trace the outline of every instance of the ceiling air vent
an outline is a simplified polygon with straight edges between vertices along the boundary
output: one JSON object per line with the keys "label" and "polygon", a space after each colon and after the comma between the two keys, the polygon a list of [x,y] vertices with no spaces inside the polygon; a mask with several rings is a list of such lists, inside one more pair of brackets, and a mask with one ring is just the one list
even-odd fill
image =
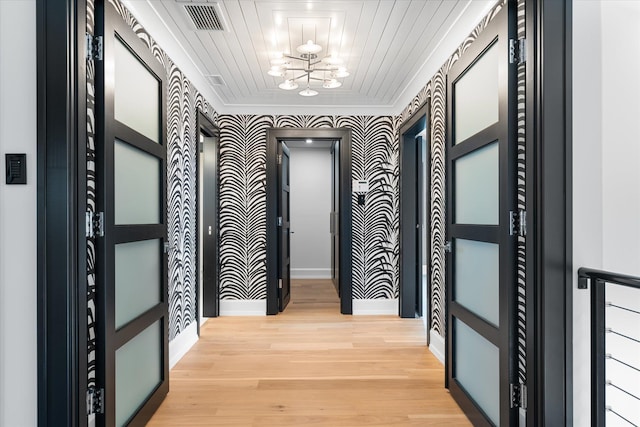
{"label": "ceiling air vent", "polygon": [[225,24],[221,11],[217,3],[207,3],[205,4],[185,4],[184,7],[193,24],[197,30],[218,31],[226,31]]}
{"label": "ceiling air vent", "polygon": [[226,86],[226,82],[224,80],[221,75],[205,75],[206,79],[210,82],[209,83],[215,86]]}

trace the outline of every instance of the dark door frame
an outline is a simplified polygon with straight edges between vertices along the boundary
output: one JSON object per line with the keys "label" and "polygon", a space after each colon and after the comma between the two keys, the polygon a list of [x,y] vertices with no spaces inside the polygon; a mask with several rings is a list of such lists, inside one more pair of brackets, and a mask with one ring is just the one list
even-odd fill
{"label": "dark door frame", "polygon": [[573,340],[572,199],[572,2],[552,0],[526,0],[526,6],[526,152],[526,206],[529,226],[526,248],[527,275],[526,280],[527,303],[526,310],[527,338],[527,379],[528,393],[527,426],[552,425],[573,425]]}
{"label": "dark door frame", "polygon": [[42,427],[52,425],[87,426],[85,398],[88,386],[87,313],[87,247],[84,219],[87,208],[87,95],[86,88],[87,62],[85,58],[86,0],[36,0],[37,78],[37,379],[37,424]]}
{"label": "dark door frame", "polygon": [[[214,253],[215,264],[204,262],[202,269],[203,273],[202,282],[202,317],[219,317],[219,184],[219,130],[214,124],[202,111],[198,111],[196,127],[197,131],[197,147],[198,159],[203,158],[204,165],[203,178],[204,184],[200,182],[200,161],[196,162],[196,192],[198,202],[196,212],[196,256],[199,267],[196,271],[196,311],[199,312],[200,286],[200,268],[199,263],[201,262],[200,245],[202,240],[203,253]],[[207,191],[207,187],[204,183],[211,185],[215,188],[215,196],[213,201],[210,197],[205,197],[200,201],[200,185],[205,185],[203,194]],[[212,238],[205,238],[206,230],[200,230],[200,217],[201,213],[207,221],[211,226]],[[208,137],[215,138],[214,144],[198,141],[201,133]],[[197,313],[198,336],[200,328],[200,317]]]}
{"label": "dark door frame", "polygon": [[[419,190],[417,183],[419,169],[416,162],[416,156],[420,153],[414,139],[424,128],[427,132],[426,147],[426,161],[424,167],[429,168],[431,155],[429,132],[430,126],[430,108],[431,98],[427,98],[424,104],[408,118],[399,131],[399,196],[399,240],[400,250],[399,261],[400,265],[399,284],[399,316],[405,318],[414,318],[422,313],[417,313],[416,307],[422,301],[416,301],[418,292],[421,288],[422,273],[416,276],[416,268],[421,251],[417,249],[420,239],[416,237],[416,225],[430,229],[430,224],[421,224],[422,218],[417,218],[418,209],[416,195]],[[427,289],[427,307],[421,308],[427,318],[427,331],[430,327],[430,293],[428,284]],[[431,250],[430,233],[427,233],[427,251],[430,256]],[[426,205],[430,207],[430,191],[425,191]],[[427,189],[430,188],[430,174],[427,174]]]}
{"label": "dark door frame", "polygon": [[351,259],[352,249],[352,233],[351,226],[352,222],[351,165],[351,130],[347,128],[321,129],[302,128],[269,128],[267,132],[266,185],[266,253],[267,299],[267,314],[273,315],[278,313],[278,271],[277,189],[277,177],[278,169],[276,160],[278,140],[310,138],[317,139],[340,140],[340,222],[340,266],[339,270],[340,290],[340,309],[342,314],[352,314],[352,263]]}

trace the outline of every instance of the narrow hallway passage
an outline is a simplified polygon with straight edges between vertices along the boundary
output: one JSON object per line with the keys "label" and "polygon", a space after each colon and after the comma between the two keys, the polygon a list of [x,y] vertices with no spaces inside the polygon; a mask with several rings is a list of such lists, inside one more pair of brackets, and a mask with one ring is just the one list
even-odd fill
{"label": "narrow hallway passage", "polygon": [[339,313],[339,300],[330,280],[292,280],[292,300],[285,312],[277,316],[259,317],[223,317],[209,320],[201,329],[201,339],[171,372],[169,395],[150,422],[150,426],[383,426],[471,425],[443,386],[445,369],[426,348],[424,327],[421,319],[404,319],[394,316],[344,316]]}

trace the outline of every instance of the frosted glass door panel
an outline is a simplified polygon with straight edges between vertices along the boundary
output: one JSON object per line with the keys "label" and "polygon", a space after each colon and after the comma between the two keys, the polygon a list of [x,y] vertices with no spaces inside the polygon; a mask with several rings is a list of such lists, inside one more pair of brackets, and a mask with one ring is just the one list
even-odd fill
{"label": "frosted glass door panel", "polygon": [[127,47],[116,38],[115,49],[115,82],[114,105],[114,118],[155,142],[160,142],[160,101],[160,83]]}
{"label": "frosted glass door panel", "polygon": [[490,243],[460,239],[455,239],[455,246],[454,300],[474,313],[499,327],[499,245]]}
{"label": "frosted glass door panel", "polygon": [[497,141],[484,147],[474,151],[455,161],[454,187],[455,193],[455,224],[499,225],[499,147]]}
{"label": "frosted glass door panel", "polygon": [[488,127],[498,122],[499,118],[499,52],[495,44],[458,80],[454,87],[455,107],[454,120],[455,144],[459,143]]}
{"label": "frosted glass door panel", "polygon": [[116,426],[123,426],[147,399],[162,380],[162,345],[161,336],[162,330],[160,320],[147,328],[116,351],[115,359],[116,381]]}
{"label": "frosted glass door panel", "polygon": [[464,389],[495,425],[500,425],[499,384],[499,349],[459,319],[454,319],[455,336],[454,345],[454,377]]}
{"label": "frosted glass door panel", "polygon": [[158,224],[161,218],[160,211],[161,204],[160,159],[143,152],[122,141],[116,140],[114,146],[114,175],[115,225],[132,224]]}
{"label": "frosted glass door panel", "polygon": [[129,243],[117,244],[115,248],[115,321],[116,329],[137,317],[161,302],[162,278],[161,280],[162,263],[161,241],[157,239]]}

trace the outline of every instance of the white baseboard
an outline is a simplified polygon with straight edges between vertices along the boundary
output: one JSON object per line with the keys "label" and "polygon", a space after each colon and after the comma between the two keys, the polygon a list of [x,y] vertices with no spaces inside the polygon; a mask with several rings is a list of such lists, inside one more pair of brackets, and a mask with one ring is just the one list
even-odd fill
{"label": "white baseboard", "polygon": [[332,272],[330,268],[291,268],[290,274],[292,279],[332,279]]}
{"label": "white baseboard", "polygon": [[435,331],[432,329],[429,331],[430,341],[429,349],[440,362],[444,365],[445,363],[445,339]]}
{"label": "white baseboard", "polygon": [[177,363],[191,348],[198,340],[199,338],[197,334],[197,322],[192,322],[189,326],[172,340],[169,343],[169,369],[172,369]]}
{"label": "white baseboard", "polygon": [[398,315],[399,312],[398,299],[354,299],[353,302],[352,309],[353,315]]}
{"label": "white baseboard", "polygon": [[220,316],[266,316],[266,300],[220,300]]}

